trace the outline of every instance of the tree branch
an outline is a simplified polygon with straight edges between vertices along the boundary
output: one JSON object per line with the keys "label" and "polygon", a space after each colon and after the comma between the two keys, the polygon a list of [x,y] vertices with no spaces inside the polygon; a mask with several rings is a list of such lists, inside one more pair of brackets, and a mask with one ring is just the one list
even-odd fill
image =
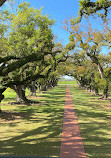
{"label": "tree branch", "polygon": [[5,0],[0,0],[0,7],[7,1]]}

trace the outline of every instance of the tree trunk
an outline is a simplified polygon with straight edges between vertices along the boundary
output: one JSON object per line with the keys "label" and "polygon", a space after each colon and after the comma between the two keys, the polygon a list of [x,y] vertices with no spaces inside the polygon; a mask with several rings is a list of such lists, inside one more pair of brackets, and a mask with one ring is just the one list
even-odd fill
{"label": "tree trunk", "polygon": [[105,100],[108,98],[108,93],[109,87],[109,83],[108,83],[106,78],[105,78],[103,70],[100,64],[101,63],[98,63],[98,67],[102,80],[103,78],[106,82],[106,85],[103,92],[103,96],[102,99]]}
{"label": "tree trunk", "polygon": [[[1,102],[4,98],[3,92],[7,89],[5,88],[1,88],[0,91],[0,104]],[[0,114],[2,111],[0,106],[0,108]]]}
{"label": "tree trunk", "polygon": [[107,84],[104,89],[103,96],[103,100],[107,100],[108,96],[108,94],[109,86]]}
{"label": "tree trunk", "polygon": [[15,85],[10,88],[14,89],[15,93],[16,91],[17,98],[17,102],[15,102],[19,104],[23,103],[28,104],[32,102],[26,98],[25,94],[25,90],[23,90],[23,87],[21,85],[17,86]]}
{"label": "tree trunk", "polygon": [[46,91],[47,90],[47,86],[46,85],[42,85],[44,86],[41,86],[41,91]]}
{"label": "tree trunk", "polygon": [[98,88],[96,86],[94,89],[94,93],[96,96],[99,95]]}
{"label": "tree trunk", "polygon": [[1,95],[0,98],[0,113],[2,113],[1,106],[1,102],[4,98],[4,95]]}
{"label": "tree trunk", "polygon": [[91,86],[88,86],[87,88],[88,92],[92,92]]}
{"label": "tree trunk", "polygon": [[100,63],[98,63],[98,69],[100,73],[102,79],[105,79],[104,75],[103,70]]}
{"label": "tree trunk", "polygon": [[108,95],[109,85],[106,85],[103,92],[103,96],[100,98],[98,99],[107,100],[108,99]]}
{"label": "tree trunk", "polygon": [[29,86],[30,96],[36,96],[36,92],[37,88],[35,85],[35,82],[31,82],[33,83]]}
{"label": "tree trunk", "polygon": [[47,86],[45,85],[39,85],[39,92],[37,93],[42,93],[42,92],[47,90]]}
{"label": "tree trunk", "polygon": [[86,54],[91,58],[91,59],[93,62],[97,64],[99,72],[101,76],[101,78],[105,80],[106,81],[106,85],[104,89],[103,96],[103,97],[99,99],[101,99],[106,100],[108,97],[109,83],[108,85],[107,79],[104,74],[103,69],[100,63],[98,58],[95,56],[91,57],[89,53]]}

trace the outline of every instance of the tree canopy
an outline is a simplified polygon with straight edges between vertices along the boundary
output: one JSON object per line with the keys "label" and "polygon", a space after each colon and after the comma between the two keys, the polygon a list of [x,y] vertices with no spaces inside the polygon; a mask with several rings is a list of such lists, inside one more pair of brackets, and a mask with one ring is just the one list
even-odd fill
{"label": "tree canopy", "polygon": [[105,22],[109,11],[111,7],[111,1],[109,0],[95,0],[97,1],[89,0],[80,0],[79,3],[79,9],[78,16],[76,19],[75,16],[72,20],[71,18],[71,23],[75,24],[80,22],[81,21],[83,16],[89,17],[87,16],[91,15],[95,15],[95,14],[99,16],[100,16]]}
{"label": "tree canopy", "polygon": [[[52,32],[52,25],[54,24],[54,20],[50,19],[49,15],[42,15],[42,9],[35,9],[32,7],[30,7],[30,4],[25,2],[20,4],[17,9],[15,13],[11,13],[7,10],[1,11],[0,16],[0,65],[0,79],[1,87],[0,85],[1,98],[3,98],[2,92],[8,87],[16,89],[21,86],[22,90],[23,88],[30,85],[33,83],[47,87],[56,85],[58,79],[61,74],[72,74],[83,86],[100,87],[99,83],[100,77],[103,81],[104,91],[108,90],[110,74],[110,67],[107,66],[106,70],[106,58],[108,57],[103,57],[100,52],[104,46],[110,47],[110,30],[107,26],[103,31],[96,31],[91,28],[91,25],[89,25],[86,33],[77,22],[81,21],[82,17],[91,15],[96,14],[105,20],[107,16],[111,5],[111,1],[107,0],[99,0],[95,1],[87,0],[79,0],[80,5],[78,17],[70,20],[70,29],[68,25],[65,27],[70,34],[69,38],[70,42],[65,46],[60,43],[54,43],[54,36]],[[69,59],[70,52],[75,50],[75,48],[79,48],[79,52],[72,55],[73,60]],[[86,67],[89,63],[100,71],[96,71],[90,67],[89,69]],[[73,71],[67,64],[69,61],[73,66],[74,64]],[[62,73],[60,67],[61,65],[65,68]],[[1,5],[6,1],[2,1]],[[109,59],[107,62],[110,63]],[[66,64],[63,64],[65,62]],[[92,73],[89,72],[92,71]]]}

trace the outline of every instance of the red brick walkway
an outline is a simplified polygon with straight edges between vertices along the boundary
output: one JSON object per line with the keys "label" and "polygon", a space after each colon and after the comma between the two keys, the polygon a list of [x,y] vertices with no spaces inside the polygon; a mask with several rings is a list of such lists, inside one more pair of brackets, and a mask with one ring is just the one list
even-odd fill
{"label": "red brick walkway", "polygon": [[66,91],[65,107],[64,111],[64,115],[63,126],[62,135],[61,144],[60,157],[65,157],[69,158],[67,157],[78,158],[86,158],[86,156],[85,152],[84,147],[81,136],[80,131],[78,124],[77,117],[74,111],[74,107],[72,101],[70,93],[69,86],[67,86]]}

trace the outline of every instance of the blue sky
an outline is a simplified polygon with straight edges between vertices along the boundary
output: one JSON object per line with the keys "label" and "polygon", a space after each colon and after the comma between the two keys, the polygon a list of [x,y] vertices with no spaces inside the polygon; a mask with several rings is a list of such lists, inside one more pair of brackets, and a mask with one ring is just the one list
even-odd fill
{"label": "blue sky", "polygon": [[[54,18],[56,22],[55,23],[53,27],[52,26],[53,32],[58,38],[58,42],[60,41],[64,45],[66,45],[67,44],[69,40],[68,39],[69,34],[63,29],[64,24],[63,23],[64,20],[70,17],[76,16],[78,12],[79,8],[79,1],[77,0],[23,0],[23,1],[24,1],[29,2],[30,2],[31,6],[33,6],[35,8],[40,9],[40,7],[43,7],[43,14],[48,14],[52,19]],[[17,0],[15,0],[17,4],[22,2],[22,1],[22,0]],[[6,3],[5,5],[7,5]]]}
{"label": "blue sky", "polygon": [[[35,8],[40,9],[42,6],[43,8],[43,14],[47,14],[51,17],[49,18],[55,19],[55,23],[53,27],[52,28],[53,32],[57,37],[58,40],[56,41],[63,43],[61,44],[65,45],[69,42],[68,37],[69,39],[69,33],[63,29],[64,24],[63,23],[65,19],[75,16],[77,16],[79,8],[79,0],[14,0],[16,1],[16,7],[18,3],[19,4],[23,1],[30,2],[30,5]],[[94,27],[99,28],[100,26],[98,22],[101,20],[99,18],[99,21],[97,21],[91,20],[91,21],[94,26]],[[102,53],[106,54],[107,51],[108,53],[108,50],[104,48],[102,51]],[[5,4],[6,8],[7,6],[7,1]],[[13,6],[14,8],[15,6],[15,5]],[[83,19],[82,21],[84,21]]]}
{"label": "blue sky", "polygon": [[43,7],[43,12],[44,14],[48,14],[50,17],[55,19],[56,20],[55,24],[52,28],[54,33],[58,38],[58,41],[61,41],[64,45],[68,43],[68,38],[69,34],[63,29],[64,23],[63,25],[63,21],[69,17],[71,17],[75,15],[77,15],[79,7],[79,3],[78,0],[25,0],[29,2],[30,2],[31,6],[35,6],[33,7],[40,9],[38,8]]}

